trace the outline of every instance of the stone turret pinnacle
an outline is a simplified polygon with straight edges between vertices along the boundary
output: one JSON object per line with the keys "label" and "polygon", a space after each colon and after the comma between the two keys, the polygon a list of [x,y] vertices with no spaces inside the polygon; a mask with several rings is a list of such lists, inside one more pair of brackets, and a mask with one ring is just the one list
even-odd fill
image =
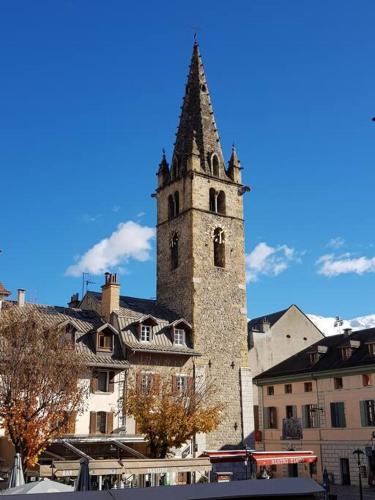
{"label": "stone turret pinnacle", "polygon": [[[201,169],[205,172],[217,175],[225,175],[224,162],[220,142],[209,95],[206,78],[199,50],[198,43],[195,41],[185,93],[175,144],[172,163],[172,179],[184,174],[187,169],[187,161],[193,150],[197,148],[199,152]],[[196,145],[192,143],[195,136]]]}
{"label": "stone turret pinnacle", "polygon": [[228,175],[234,182],[241,183],[241,171],[242,169],[237,154],[234,144],[233,143],[232,150],[232,151],[230,159],[228,163],[228,168],[227,173]]}

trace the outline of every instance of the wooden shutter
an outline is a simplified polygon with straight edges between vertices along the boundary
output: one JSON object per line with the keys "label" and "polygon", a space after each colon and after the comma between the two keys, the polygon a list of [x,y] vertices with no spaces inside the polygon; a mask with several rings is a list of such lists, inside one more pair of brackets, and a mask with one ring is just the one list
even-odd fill
{"label": "wooden shutter", "polygon": [[344,402],[339,402],[338,404],[337,402],[338,408],[338,417],[339,427],[346,427],[345,411]]}
{"label": "wooden shutter", "polygon": [[113,428],[114,414],[113,412],[107,412],[106,416],[107,420],[107,434],[111,434],[113,432]]}
{"label": "wooden shutter", "polygon": [[263,410],[263,424],[265,429],[268,429],[270,425],[269,418],[269,409],[268,407],[264,407]]}
{"label": "wooden shutter", "polygon": [[90,389],[91,393],[93,393],[97,392],[97,373],[94,371],[93,370],[90,384]]}
{"label": "wooden shutter", "polygon": [[114,383],[115,373],[114,371],[110,371],[109,374],[108,391],[108,392],[113,393],[114,391]]}
{"label": "wooden shutter", "polygon": [[331,415],[331,426],[333,427],[337,427],[337,418],[336,403],[332,403],[331,401],[330,405]]}
{"label": "wooden shutter", "polygon": [[309,427],[309,420],[308,416],[309,408],[311,406],[307,405],[302,405],[302,419],[304,429]]}
{"label": "wooden shutter", "polygon": [[153,389],[157,392],[161,391],[160,390],[160,374],[153,374],[152,377],[152,383]]}
{"label": "wooden shutter", "polygon": [[254,429],[255,431],[259,430],[259,407],[258,405],[254,405],[253,407],[254,417]]}
{"label": "wooden shutter", "polygon": [[90,426],[89,433],[92,434],[96,434],[96,423],[97,425],[96,418],[96,412],[90,412]]}
{"label": "wooden shutter", "polygon": [[174,375],[172,375],[172,394],[175,395],[177,394],[177,377]]}
{"label": "wooden shutter", "polygon": [[366,409],[366,401],[360,401],[360,410],[361,420],[361,424],[363,427],[368,426],[367,412]]}
{"label": "wooden shutter", "polygon": [[278,427],[278,421],[277,408],[275,407],[271,407],[272,417],[272,428],[277,429]]}
{"label": "wooden shutter", "polygon": [[68,418],[67,433],[70,434],[75,434],[76,420],[77,416],[77,412],[76,411],[72,411],[74,412],[71,412]]}
{"label": "wooden shutter", "polygon": [[188,394],[192,394],[194,391],[194,377],[190,376],[188,377],[187,378],[187,390]]}

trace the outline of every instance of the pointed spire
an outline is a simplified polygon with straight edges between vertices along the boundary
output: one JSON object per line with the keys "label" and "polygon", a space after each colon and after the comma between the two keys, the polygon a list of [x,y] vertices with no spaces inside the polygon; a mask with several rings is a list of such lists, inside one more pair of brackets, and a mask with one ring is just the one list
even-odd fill
{"label": "pointed spire", "polygon": [[228,168],[227,172],[229,177],[235,182],[241,183],[241,172],[240,174],[241,168],[240,161],[239,161],[234,143],[233,142],[231,155],[230,159],[228,163]]}
{"label": "pointed spire", "polygon": [[[210,172],[211,168],[211,157],[215,153],[219,161],[220,166],[224,166],[222,151],[209,95],[206,78],[199,50],[199,46],[195,38],[189,72],[176,139],[173,157],[177,159],[180,166],[179,171],[182,173],[186,172],[187,160],[189,156],[196,147],[199,152],[201,168],[206,172]],[[196,146],[192,144],[195,135]]]}
{"label": "pointed spire", "polygon": [[159,181],[158,183],[160,188],[162,186],[169,181],[170,175],[168,162],[167,162],[165,153],[165,149],[163,147],[162,152],[162,157],[161,161],[159,165],[158,173],[157,173]]}

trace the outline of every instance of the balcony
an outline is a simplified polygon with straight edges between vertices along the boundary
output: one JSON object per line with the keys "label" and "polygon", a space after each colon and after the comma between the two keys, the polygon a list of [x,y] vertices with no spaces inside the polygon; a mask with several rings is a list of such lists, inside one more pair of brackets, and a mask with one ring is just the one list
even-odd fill
{"label": "balcony", "polygon": [[282,433],[281,440],[303,440],[303,435],[302,418],[292,417],[290,418],[284,418],[282,422]]}

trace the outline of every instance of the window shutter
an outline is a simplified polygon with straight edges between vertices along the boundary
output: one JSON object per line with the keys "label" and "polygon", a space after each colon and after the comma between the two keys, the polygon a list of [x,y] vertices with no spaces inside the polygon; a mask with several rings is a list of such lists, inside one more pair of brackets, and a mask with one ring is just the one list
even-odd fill
{"label": "window shutter", "polygon": [[278,416],[277,407],[272,407],[273,415],[273,424],[275,429],[279,428],[278,427]]}
{"label": "window shutter", "polygon": [[177,377],[174,375],[172,375],[172,394],[175,395],[177,394]]}
{"label": "window shutter", "polygon": [[74,412],[71,412],[68,418],[68,422],[67,431],[68,434],[75,434],[76,420],[77,416],[77,412],[76,411],[72,411]]}
{"label": "window shutter", "polygon": [[297,416],[297,408],[294,404],[292,407],[292,412],[293,418],[296,418]]}
{"label": "window shutter", "polygon": [[89,433],[92,434],[96,434],[96,412],[90,412],[90,426]]}
{"label": "window shutter", "polygon": [[192,394],[194,391],[194,378],[192,376],[188,376],[190,377],[187,377],[187,390],[188,394]]}
{"label": "window shutter", "polygon": [[308,428],[308,415],[307,417],[308,409],[308,405],[302,405],[302,418],[303,426],[304,428]]}
{"label": "window shutter", "polygon": [[114,414],[113,412],[107,412],[106,416],[107,420],[107,434],[111,434],[113,432],[113,428]]}
{"label": "window shutter", "polygon": [[90,384],[90,389],[91,393],[95,393],[97,390],[97,375],[95,371],[93,371],[92,374],[92,376]]}
{"label": "window shutter", "polygon": [[366,409],[366,401],[360,401],[360,410],[361,420],[361,424],[363,427],[368,426],[367,412]]}
{"label": "window shutter", "polygon": [[161,391],[160,390],[160,374],[153,374],[152,377],[152,383],[153,389],[157,392]]}
{"label": "window shutter", "polygon": [[264,407],[263,410],[263,424],[265,429],[268,429],[269,427],[269,409],[268,407]]}
{"label": "window shutter", "polygon": [[336,408],[335,403],[330,403],[331,419],[331,425],[332,427],[336,427],[337,426],[336,421]]}
{"label": "window shutter", "polygon": [[114,391],[114,383],[115,373],[114,371],[110,371],[109,374],[108,391],[108,392],[113,393]]}
{"label": "window shutter", "polygon": [[338,405],[339,427],[346,427],[345,410],[344,404],[343,402],[339,402]]}

